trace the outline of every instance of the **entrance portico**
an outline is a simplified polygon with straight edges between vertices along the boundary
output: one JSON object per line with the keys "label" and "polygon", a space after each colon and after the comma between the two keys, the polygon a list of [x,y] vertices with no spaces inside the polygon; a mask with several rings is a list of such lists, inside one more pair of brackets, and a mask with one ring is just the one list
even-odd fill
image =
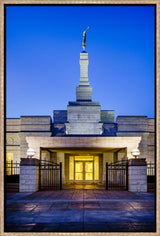
{"label": "entrance portico", "polygon": [[35,152],[35,158],[42,160],[52,161],[57,163],[62,162],[62,184],[69,183],[105,183],[105,163],[115,161],[132,157],[131,152],[133,149],[138,148],[142,137],[93,137],[73,136],[71,137],[25,137],[28,144],[28,148],[33,148]]}

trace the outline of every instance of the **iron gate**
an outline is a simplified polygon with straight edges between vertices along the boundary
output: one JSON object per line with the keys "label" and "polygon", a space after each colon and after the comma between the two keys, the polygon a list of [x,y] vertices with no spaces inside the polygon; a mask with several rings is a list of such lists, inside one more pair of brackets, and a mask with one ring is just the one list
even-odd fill
{"label": "iron gate", "polygon": [[62,163],[58,164],[56,163],[43,160],[40,161],[39,170],[39,190],[51,190],[62,189]]}
{"label": "iron gate", "polygon": [[150,192],[154,192],[155,190],[156,177],[155,176],[155,164],[151,162],[148,162],[147,165],[147,191]]}
{"label": "iron gate", "polygon": [[6,191],[9,192],[19,192],[19,180],[20,168],[20,164],[21,163],[17,162],[9,161],[11,162],[6,162],[5,176],[6,184]]}
{"label": "iron gate", "polygon": [[106,190],[128,190],[128,161],[126,160],[122,160],[124,161],[120,161],[108,164],[107,162],[106,164]]}

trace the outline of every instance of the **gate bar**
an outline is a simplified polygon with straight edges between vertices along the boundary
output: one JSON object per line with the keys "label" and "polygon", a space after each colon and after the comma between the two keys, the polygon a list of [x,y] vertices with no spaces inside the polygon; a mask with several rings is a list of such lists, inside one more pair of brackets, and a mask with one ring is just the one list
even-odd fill
{"label": "gate bar", "polygon": [[108,190],[108,162],[106,162],[106,190]]}
{"label": "gate bar", "polygon": [[60,190],[62,190],[62,162],[60,162]]}
{"label": "gate bar", "polygon": [[127,159],[126,166],[126,189],[128,192],[128,176],[129,178],[128,173],[128,161]]}
{"label": "gate bar", "polygon": [[39,190],[41,190],[41,163],[39,161]]}

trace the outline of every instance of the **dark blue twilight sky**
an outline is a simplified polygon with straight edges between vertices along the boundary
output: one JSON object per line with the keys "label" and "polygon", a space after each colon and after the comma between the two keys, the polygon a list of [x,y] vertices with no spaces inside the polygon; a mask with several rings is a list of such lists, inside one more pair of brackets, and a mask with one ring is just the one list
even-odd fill
{"label": "dark blue twilight sky", "polygon": [[52,111],[57,109],[61,110],[67,108],[68,101],[75,101],[76,97],[76,86],[78,86],[80,74],[79,57],[82,50],[83,31],[90,25],[87,35],[86,51],[89,53],[89,80],[90,84],[93,88],[93,101],[99,101],[103,110],[115,110],[115,115],[146,115],[150,118],[154,118],[154,7],[150,6],[7,6],[6,16],[7,62],[6,61],[7,75],[6,79],[7,95],[6,103],[7,109],[7,117],[10,118],[20,117],[22,115],[52,115]]}

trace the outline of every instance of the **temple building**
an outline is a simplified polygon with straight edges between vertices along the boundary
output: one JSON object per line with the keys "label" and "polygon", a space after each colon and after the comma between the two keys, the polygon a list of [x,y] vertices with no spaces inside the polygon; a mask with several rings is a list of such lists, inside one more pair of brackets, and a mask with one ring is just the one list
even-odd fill
{"label": "temple building", "polygon": [[66,110],[53,110],[53,119],[49,116],[22,116],[19,118],[7,118],[6,125],[7,139],[6,141],[7,161],[20,162],[20,158],[27,158],[27,150],[30,148],[34,149],[35,153],[34,157],[41,160],[46,160],[58,163],[62,161],[62,183],[101,183],[105,182],[105,162],[113,162],[133,157],[131,153],[133,149],[139,149],[141,158],[146,158],[147,162],[150,161],[154,162],[154,144],[155,132],[154,119],[151,119],[146,116],[117,116],[116,119],[114,110],[101,110],[100,102],[92,101],[92,90],[88,78],[88,66],[89,62],[87,53],[84,49],[80,54],[80,80],[76,90],[76,101],[69,101],[68,105]]}

